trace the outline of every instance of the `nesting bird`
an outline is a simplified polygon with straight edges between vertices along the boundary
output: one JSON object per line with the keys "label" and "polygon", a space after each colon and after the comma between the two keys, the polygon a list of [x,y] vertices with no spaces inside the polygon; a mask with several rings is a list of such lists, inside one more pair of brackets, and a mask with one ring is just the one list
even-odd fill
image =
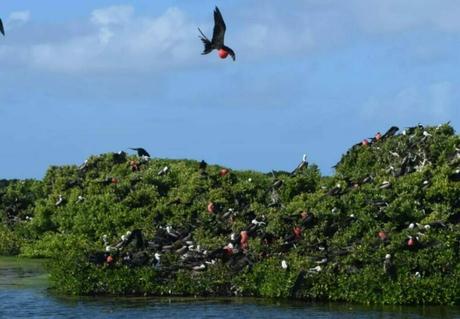
{"label": "nesting bird", "polygon": [[158,173],[157,175],[160,176],[164,175],[169,171],[169,167],[168,166],[164,166]]}
{"label": "nesting bird", "polygon": [[283,260],[282,259],[281,264],[282,269],[287,269],[288,267],[288,265],[286,261],[287,260]]}
{"label": "nesting bird", "polygon": [[279,188],[283,185],[283,181],[279,179],[275,179],[272,185],[274,189],[275,188]]}
{"label": "nesting bird", "polygon": [[304,168],[307,168],[308,166],[307,155],[305,154],[303,154],[302,160],[296,168],[292,171],[290,175],[292,176],[296,174],[299,171]]}
{"label": "nesting bird", "polygon": [[253,219],[251,222],[251,224],[255,225],[261,227],[259,226],[264,226],[266,223],[262,221],[258,221],[257,219]]}
{"label": "nesting bird", "polygon": [[384,181],[379,187],[381,189],[386,189],[390,188],[392,184],[390,184],[392,183],[388,181]]}
{"label": "nesting bird", "polygon": [[391,276],[394,276],[395,272],[394,266],[392,260],[391,261],[391,256],[390,254],[386,254],[385,259],[383,264],[383,268],[385,273]]}
{"label": "nesting bird", "polygon": [[109,246],[108,236],[104,234],[102,237],[102,240],[104,244],[106,247]]}
{"label": "nesting bird", "polygon": [[331,188],[327,193],[327,195],[333,196],[340,195],[342,192],[341,185],[339,182],[335,187]]}
{"label": "nesting bird", "polygon": [[60,194],[57,201],[56,200],[55,206],[57,207],[61,205],[64,201],[64,197]]}
{"label": "nesting bird", "polygon": [[317,266],[309,269],[310,274],[311,273],[318,273],[322,271],[322,267],[319,265]]}
{"label": "nesting bird", "polygon": [[215,49],[217,50],[220,58],[225,59],[229,54],[235,62],[235,55],[234,51],[230,48],[224,45],[224,38],[226,30],[226,26],[220,11],[216,5],[214,12],[214,21],[215,23],[213,33],[212,40],[209,40],[203,33],[199,27],[198,29],[201,35],[200,38],[204,45],[204,50],[202,53],[202,55],[208,54]]}
{"label": "nesting bird", "polygon": [[229,174],[230,172],[230,170],[226,168],[222,168],[219,172],[219,176],[223,177]]}
{"label": "nesting bird", "polygon": [[328,262],[328,258],[322,258],[321,260],[317,261],[316,260],[316,264],[320,265],[322,264],[326,264]]}
{"label": "nesting bird", "polygon": [[411,236],[410,235],[407,242],[407,246],[410,248],[414,248],[416,246],[416,242],[417,243],[415,238]]}
{"label": "nesting bird", "polygon": [[196,271],[202,270],[206,269],[206,265],[204,264],[200,264],[200,265],[192,267],[193,270]]}
{"label": "nesting bird", "polygon": [[210,202],[209,202],[207,206],[207,211],[210,213],[214,213],[215,209],[215,207],[214,203]]}
{"label": "nesting bird", "polygon": [[380,232],[379,230],[378,237],[384,242],[388,240],[388,235],[385,231],[381,230]]}
{"label": "nesting bird", "polygon": [[205,170],[206,172],[207,166],[207,162],[203,160],[199,163],[199,170],[204,172]]}
{"label": "nesting bird", "polygon": [[126,156],[127,156],[126,152],[122,151],[120,151],[112,154],[114,162],[117,163],[122,163],[126,161]]}
{"label": "nesting bird", "polygon": [[392,126],[389,130],[382,135],[382,139],[384,139],[388,137],[394,136],[399,129],[398,127],[394,126]]}
{"label": "nesting bird", "polygon": [[449,178],[450,182],[451,181],[457,182],[460,181],[460,169],[457,169],[453,172],[455,173],[450,174],[448,178]]}
{"label": "nesting bird", "polygon": [[430,132],[424,131],[423,132],[423,136],[427,137],[431,137],[433,135],[429,133]]}
{"label": "nesting bird", "polygon": [[161,256],[158,252],[154,254],[154,259],[153,263],[155,268],[159,268],[161,265]]}

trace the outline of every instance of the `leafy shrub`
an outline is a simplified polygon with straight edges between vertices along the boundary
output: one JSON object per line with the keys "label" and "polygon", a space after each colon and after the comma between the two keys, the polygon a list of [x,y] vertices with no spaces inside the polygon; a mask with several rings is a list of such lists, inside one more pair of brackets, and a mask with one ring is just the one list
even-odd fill
{"label": "leafy shrub", "polygon": [[[51,167],[42,181],[0,181],[0,253],[50,258],[49,269],[56,289],[71,294],[162,295],[229,295],[345,301],[388,304],[420,303],[425,304],[458,304],[460,293],[460,184],[448,178],[460,165],[460,139],[448,124],[435,127],[414,127],[407,135],[399,134],[365,146],[355,145],[343,156],[333,176],[321,176],[315,164],[291,174],[284,172],[262,173],[251,171],[231,171],[221,176],[221,166],[209,165],[204,175],[196,161],[158,159],[142,162],[135,156],[117,156],[113,153],[90,157],[84,166]],[[115,243],[128,230],[141,229],[147,239],[153,238],[160,228],[168,225],[191,233],[194,241],[209,251],[226,246],[232,233],[238,233],[250,225],[253,219],[267,223],[260,229],[273,236],[273,241],[265,242],[259,236],[249,238],[249,256],[253,264],[237,271],[221,260],[200,273],[177,267],[178,255],[162,255],[163,269],[150,266],[128,267],[117,263],[112,266],[90,264],[88,256],[91,252],[104,250],[102,236],[106,235],[111,243]],[[395,273],[385,273],[383,265],[386,254],[390,254]],[[302,235],[288,247],[285,242],[301,224]],[[303,225],[301,220],[302,211],[314,217],[309,225]],[[136,171],[130,168],[129,161],[140,162]],[[215,212],[207,212],[209,202],[214,203]],[[409,237],[417,240],[414,246],[408,246]],[[288,269],[281,269],[281,260],[287,261]],[[233,212],[231,218],[221,217],[227,211]],[[159,173],[166,165],[169,169],[164,173]]]}

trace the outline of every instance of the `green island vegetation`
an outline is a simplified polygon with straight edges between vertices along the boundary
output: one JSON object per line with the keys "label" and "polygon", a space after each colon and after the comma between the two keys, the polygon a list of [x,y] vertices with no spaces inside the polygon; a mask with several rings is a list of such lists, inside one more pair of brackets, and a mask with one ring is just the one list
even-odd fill
{"label": "green island vegetation", "polygon": [[48,266],[52,285],[59,293],[84,295],[249,296],[382,304],[460,304],[460,138],[448,124],[430,127],[416,126],[397,134],[396,128],[351,147],[341,159],[332,176],[321,176],[318,167],[304,161],[292,172],[276,171],[268,173],[232,170],[191,160],[150,159],[120,152],[92,156],[81,166],[50,167],[42,180],[0,180],[0,254],[49,258]]}

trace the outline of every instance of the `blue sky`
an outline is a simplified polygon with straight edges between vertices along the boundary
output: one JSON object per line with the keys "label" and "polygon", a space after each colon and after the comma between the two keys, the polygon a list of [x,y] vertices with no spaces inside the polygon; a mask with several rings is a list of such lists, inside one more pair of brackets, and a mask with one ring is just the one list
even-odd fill
{"label": "blue sky", "polygon": [[[432,0],[349,0],[260,1],[250,0],[218,1],[154,1],[148,0],[124,1],[98,0],[60,1],[5,0],[0,3],[0,17],[4,20],[7,36],[0,40],[0,131],[2,151],[0,158],[0,178],[41,178],[49,165],[78,164],[91,155],[143,146],[155,157],[203,159],[237,169],[272,170],[289,170],[296,166],[304,153],[327,174],[349,146],[395,124],[401,128],[419,123],[435,125],[449,120],[457,130],[460,126],[459,96],[460,80],[460,3],[455,0],[436,1]],[[216,4],[221,10],[227,25],[226,43],[236,51],[237,61],[219,59],[215,53],[203,57],[196,27],[211,35],[213,23],[212,10]]]}

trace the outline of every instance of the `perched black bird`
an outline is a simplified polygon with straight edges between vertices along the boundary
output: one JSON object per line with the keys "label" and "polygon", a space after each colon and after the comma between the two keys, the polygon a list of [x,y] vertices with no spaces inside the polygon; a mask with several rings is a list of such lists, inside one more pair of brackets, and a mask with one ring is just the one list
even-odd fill
{"label": "perched black bird", "polygon": [[203,159],[199,164],[199,172],[202,177],[203,177],[207,176],[207,172],[206,171],[208,165]]}
{"label": "perched black bird", "polygon": [[1,18],[0,20],[0,34],[1,32],[4,36],[5,35],[4,28]]}
{"label": "perched black bird", "polygon": [[361,182],[361,184],[364,184],[373,182],[374,178],[370,175],[369,175],[364,178],[363,179]]}
{"label": "perched black bird", "polygon": [[141,148],[129,148],[132,150],[136,151],[138,156],[140,157],[144,156],[146,157],[150,157],[150,155],[145,149]]}
{"label": "perched black bird", "polygon": [[330,189],[327,193],[327,195],[332,196],[337,196],[342,194],[342,190],[340,184],[337,184],[336,186]]}
{"label": "perched black bird", "polygon": [[305,154],[304,153],[302,160],[299,164],[290,174],[292,176],[294,175],[302,169],[308,167],[307,155]]}
{"label": "perched black bird", "polygon": [[272,182],[272,187],[276,189],[280,188],[283,185],[283,181],[279,179],[275,179],[273,183]]}
{"label": "perched black bird", "polygon": [[[430,223],[429,223],[423,227],[426,229],[430,229],[431,228],[438,229],[445,228],[448,226],[442,221],[434,221]],[[427,227],[428,226],[430,227]]]}
{"label": "perched black bird", "polygon": [[224,45],[224,39],[226,28],[226,26],[222,16],[217,6],[214,11],[214,21],[215,23],[213,33],[212,40],[208,39],[198,27],[198,29],[201,34],[200,38],[204,45],[204,50],[202,53],[202,55],[210,53],[214,49],[218,50],[219,57],[225,59],[229,54],[235,62],[235,55],[234,51],[230,48]]}
{"label": "perched black bird", "polygon": [[396,269],[391,259],[392,258],[390,254],[385,255],[385,259],[383,265],[384,272],[392,278],[394,278],[396,273]]}
{"label": "perched black bird", "polygon": [[298,275],[292,288],[291,287],[290,295],[293,297],[300,297],[300,295],[299,293],[303,283],[304,283],[305,277],[305,275],[308,273],[304,270],[301,270]]}
{"label": "perched black bird", "polygon": [[382,135],[382,139],[388,138],[389,137],[394,136],[399,129],[398,127],[394,126],[392,126],[387,132]]}
{"label": "perched black bird", "polygon": [[458,169],[453,173],[448,176],[450,177],[448,177],[450,181],[459,182],[460,180],[460,169]]}
{"label": "perched black bird", "polygon": [[369,204],[376,207],[386,207],[390,204],[388,202],[381,200],[372,200],[367,202],[369,203]]}
{"label": "perched black bird", "polygon": [[127,154],[123,151],[119,151],[121,152],[114,153],[112,154],[114,162],[119,164],[125,162],[126,160],[126,158]]}
{"label": "perched black bird", "polygon": [[207,166],[207,163],[203,160],[202,160],[199,165],[199,169],[202,170],[206,170]]}

